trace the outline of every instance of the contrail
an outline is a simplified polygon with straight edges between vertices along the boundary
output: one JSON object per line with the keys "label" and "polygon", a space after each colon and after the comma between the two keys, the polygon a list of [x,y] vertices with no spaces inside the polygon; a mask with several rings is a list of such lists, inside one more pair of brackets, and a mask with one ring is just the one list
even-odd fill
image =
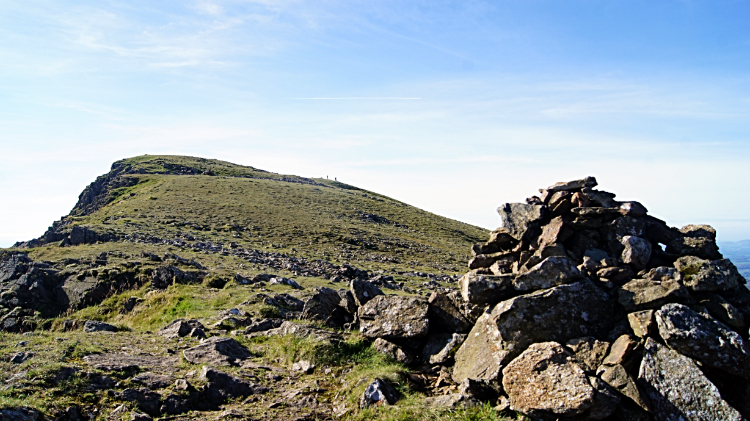
{"label": "contrail", "polygon": [[289,99],[302,100],[420,100],[423,98],[401,97],[308,97],[306,98],[291,98]]}

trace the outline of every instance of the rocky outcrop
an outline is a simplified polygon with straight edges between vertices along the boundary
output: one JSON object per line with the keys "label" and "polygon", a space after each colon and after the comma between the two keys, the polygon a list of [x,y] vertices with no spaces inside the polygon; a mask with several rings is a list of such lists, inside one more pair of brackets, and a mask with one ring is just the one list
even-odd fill
{"label": "rocky outcrop", "polygon": [[428,312],[429,306],[427,301],[420,298],[391,295],[378,295],[357,310],[360,323],[360,332],[368,338],[405,339],[422,337],[428,334],[429,326]]}
{"label": "rocky outcrop", "polygon": [[184,350],[183,353],[184,359],[193,364],[235,365],[241,360],[249,358],[251,354],[247,349],[232,338],[213,337],[203,341],[200,345]]}
{"label": "rocky outcrop", "polygon": [[[455,355],[452,371],[453,382],[478,381],[501,395],[508,395],[512,408],[534,418],[660,420],[737,419],[750,418],[750,406],[743,403],[750,398],[750,384],[747,318],[750,313],[750,291],[734,265],[719,254],[713,228],[703,225],[690,225],[678,230],[649,215],[647,209],[638,202],[614,200],[616,195],[594,189],[597,180],[592,177],[553,185],[523,203],[505,204],[498,208],[503,226],[492,233],[489,241],[473,246],[469,270],[458,282],[465,303],[486,307]],[[440,338],[435,331],[427,341],[433,348]],[[425,346],[423,360],[437,362]],[[453,402],[459,395],[446,395],[445,402]],[[680,385],[683,372],[690,384]]]}

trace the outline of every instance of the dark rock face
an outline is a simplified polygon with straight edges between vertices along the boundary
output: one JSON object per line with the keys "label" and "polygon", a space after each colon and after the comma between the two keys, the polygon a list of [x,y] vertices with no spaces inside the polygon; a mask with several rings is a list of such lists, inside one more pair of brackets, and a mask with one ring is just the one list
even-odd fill
{"label": "dark rock face", "polygon": [[451,332],[464,333],[469,331],[473,327],[464,315],[453,303],[447,296],[441,293],[435,292],[428,298],[429,308],[430,329],[439,332]]}
{"label": "dark rock face", "polygon": [[360,320],[360,330],[363,335],[371,338],[400,339],[407,339],[425,336],[429,329],[429,320],[427,316],[429,306],[426,300],[420,298],[391,295],[381,295],[374,298],[358,309],[358,316]]}
{"label": "dark rock face", "polygon": [[303,309],[301,319],[318,320],[323,321],[327,320],[337,307],[341,299],[337,291],[330,288],[315,288],[312,295],[306,299]]}
{"label": "dark rock face", "polygon": [[683,281],[684,285],[696,292],[704,292],[723,291],[730,290],[745,283],[744,279],[739,273],[736,267],[728,259],[714,260],[705,260],[692,256],[686,256],[679,259],[675,262],[675,266],[683,275]]}
{"label": "dark rock face", "polygon": [[247,349],[232,338],[213,337],[203,341],[200,345],[184,350],[183,355],[188,362],[195,364],[204,364],[227,365],[236,364],[239,360],[243,360],[249,358],[251,354]]}
{"label": "dark rock face", "polygon": [[657,420],[677,420],[684,419],[707,420],[743,420],[742,415],[723,400],[716,386],[705,377],[696,363],[692,360],[671,349],[664,347],[651,338],[647,339],[638,377],[639,383],[650,399],[652,412]]}
{"label": "dark rock face", "polygon": [[160,266],[153,271],[151,277],[151,287],[154,289],[165,289],[170,285],[177,283],[190,283],[197,282],[197,278],[193,273],[185,272],[174,266],[167,265],[165,266]]}
{"label": "dark rock face", "polygon": [[[0,263],[0,318],[6,318],[0,325],[0,329],[13,332],[18,332],[24,330],[33,329],[33,326],[25,326],[24,322],[27,311],[43,311],[44,315],[51,316],[59,307],[57,300],[57,290],[61,282],[61,278],[58,272],[48,264],[31,260],[25,253],[10,253],[2,256]],[[15,315],[9,315],[9,311],[17,308]]]}
{"label": "dark rock face", "polygon": [[391,342],[381,338],[377,338],[373,343],[373,348],[379,352],[400,363],[408,364],[412,362],[415,358],[410,353],[399,346]]}

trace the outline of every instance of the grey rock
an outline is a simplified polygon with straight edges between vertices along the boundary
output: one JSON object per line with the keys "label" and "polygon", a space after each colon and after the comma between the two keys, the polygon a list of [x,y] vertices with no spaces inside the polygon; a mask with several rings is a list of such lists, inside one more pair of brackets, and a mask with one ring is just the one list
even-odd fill
{"label": "grey rock", "polygon": [[610,344],[605,341],[600,341],[590,336],[587,337],[572,339],[565,344],[567,348],[571,350],[577,361],[583,370],[587,372],[595,372],[609,352]]}
{"label": "grey rock", "polygon": [[739,335],[724,325],[681,304],[667,304],[655,313],[660,335],[671,348],[686,356],[697,360],[710,367],[750,379],[750,351]]}
{"label": "grey rock", "polygon": [[194,319],[187,320],[183,319],[176,319],[156,333],[169,339],[187,336],[194,328],[206,329],[198,320]]}
{"label": "grey rock", "polygon": [[400,363],[407,364],[411,363],[414,359],[414,358],[410,352],[408,352],[398,345],[386,340],[381,338],[377,338],[373,343],[373,348],[379,352]]}
{"label": "grey rock", "polygon": [[168,415],[176,415],[184,413],[190,411],[192,408],[192,404],[191,400],[187,397],[171,394],[164,398],[163,403],[160,409],[161,413]]}
{"label": "grey rock", "polygon": [[266,331],[280,327],[284,323],[284,319],[260,319],[252,322],[246,327],[245,332],[247,334],[255,332],[261,332]]}
{"label": "grey rock", "polygon": [[292,335],[301,338],[309,338],[324,342],[332,343],[341,342],[343,341],[343,337],[339,334],[325,329],[322,329],[314,325],[301,324],[288,321],[284,321],[278,328],[258,333],[267,336],[276,336],[274,335],[285,336]]}
{"label": "grey rock", "polygon": [[359,407],[364,408],[372,406],[386,406],[395,404],[398,398],[398,393],[392,386],[385,381],[379,378],[375,378],[374,381],[367,386],[360,400]]}
{"label": "grey rock", "polygon": [[358,305],[355,298],[353,294],[350,290],[337,290],[340,298],[339,306],[343,308],[347,312],[352,315],[356,315],[357,311]]}
{"label": "grey rock", "polygon": [[621,286],[617,291],[618,295],[618,302],[629,312],[658,308],[667,302],[684,301],[690,296],[687,290],[677,279],[665,279],[661,281],[646,279],[635,279]]}
{"label": "grey rock", "polygon": [[269,284],[272,285],[286,285],[291,287],[294,289],[302,290],[304,288],[292,279],[288,278],[280,277],[274,277],[269,280]]}
{"label": "grey rock", "polygon": [[24,352],[19,352],[13,355],[9,360],[11,363],[16,364],[20,364],[34,357],[35,353],[28,351],[22,351]]}
{"label": "grey rock", "polygon": [[198,279],[193,273],[185,272],[174,266],[170,265],[163,266],[160,266],[153,270],[151,277],[151,285],[152,289],[165,289],[169,286],[176,283],[193,283],[198,281]]}
{"label": "grey rock", "polygon": [[353,279],[350,285],[350,290],[354,298],[357,307],[363,306],[363,305],[376,296],[380,295],[384,295],[382,291],[376,286],[369,282],[365,280]]}
{"label": "grey rock", "polygon": [[390,295],[382,295],[374,298],[358,309],[358,315],[360,322],[360,332],[365,336],[370,338],[401,339],[421,337],[426,335],[429,329],[429,320],[427,316],[429,308],[427,301],[421,298]]}
{"label": "grey rock", "polygon": [[184,350],[183,355],[187,361],[193,364],[205,364],[226,365],[235,364],[240,360],[248,359],[251,355],[247,349],[232,338],[213,337],[203,341],[200,345]]}
{"label": "grey rock", "polygon": [[650,402],[646,395],[642,393],[636,382],[628,372],[622,365],[615,365],[611,366],[602,366],[597,370],[597,374],[603,381],[623,395],[627,397],[645,411],[648,411],[650,407]]}
{"label": "grey rock", "polygon": [[467,336],[466,334],[452,333],[436,333],[429,336],[426,344],[423,349],[422,355],[424,360],[431,364],[444,364],[451,360],[456,351],[461,345]]}
{"label": "grey rock", "polygon": [[590,376],[588,378],[589,382],[594,388],[596,392],[591,408],[585,413],[585,419],[592,420],[600,420],[605,419],[612,415],[617,409],[621,399],[619,394],[610,386],[607,383],[596,377]]}
{"label": "grey rock", "polygon": [[505,391],[510,399],[512,409],[523,413],[530,417],[573,416],[580,415],[593,406],[597,392],[590,384],[586,375],[570,353],[557,342],[534,343],[504,368],[502,383]]}
{"label": "grey rock", "polygon": [[744,279],[731,261],[727,259],[713,260],[705,260],[692,256],[686,256],[679,259],[675,262],[675,267],[682,273],[684,285],[696,292],[715,292],[729,290],[745,283]]}
{"label": "grey rock", "polygon": [[583,274],[577,269],[575,263],[567,257],[559,257],[555,256],[546,258],[540,263],[531,268],[529,271],[518,276],[513,281],[513,287],[517,290],[523,292],[529,292],[544,289],[551,288],[555,286],[571,283],[582,278]]}
{"label": "grey rock", "polygon": [[341,299],[337,291],[330,288],[323,287],[321,288],[315,288],[311,296],[306,298],[301,318],[308,320],[315,320],[324,321],[329,318],[338,305]]}
{"label": "grey rock", "polygon": [[598,185],[595,177],[589,176],[582,179],[565,182],[559,182],[545,189],[550,192],[563,191],[571,191],[580,190],[584,188],[592,188]]}
{"label": "grey rock", "polygon": [[502,223],[502,227],[506,229],[508,234],[517,240],[521,240],[529,229],[537,225],[542,218],[544,213],[544,207],[540,205],[531,205],[523,203],[506,203],[498,208]]}
{"label": "grey rock", "polygon": [[163,375],[151,372],[145,372],[135,376],[130,380],[143,385],[150,389],[159,389],[164,388],[170,385],[174,380],[171,376]]}
{"label": "grey rock", "polygon": [[708,293],[703,293],[699,300],[698,304],[705,307],[707,309],[711,316],[723,323],[737,330],[743,330],[746,326],[745,318],[742,312],[718,294]]}
{"label": "grey rock", "polygon": [[208,366],[203,366],[198,378],[207,382],[202,395],[207,401],[215,405],[219,405],[224,403],[230,399],[249,396],[249,395],[266,393],[270,390],[265,387],[229,374]]}
{"label": "grey rock", "polygon": [[120,394],[120,398],[126,401],[135,402],[138,408],[151,416],[158,416],[160,412],[161,400],[161,395],[155,392],[150,391],[149,389],[143,388],[135,389],[130,388],[123,390]]}
{"label": "grey rock", "polygon": [[429,317],[431,330],[438,332],[455,332],[462,333],[467,332],[473,327],[464,315],[453,303],[446,295],[438,292],[433,292],[428,300],[429,306]]}
{"label": "grey rock", "polygon": [[636,270],[640,270],[645,268],[651,256],[652,250],[652,246],[650,242],[642,238],[635,236],[623,236],[620,241],[624,248],[620,257],[623,262],[630,265]]}
{"label": "grey rock", "polygon": [[117,328],[115,326],[102,322],[89,320],[85,322],[83,330],[85,332],[91,333],[92,332],[116,332]]}
{"label": "grey rock", "polygon": [[744,420],[740,413],[723,400],[719,391],[714,384],[707,379],[694,361],[673,350],[666,348],[649,337],[645,345],[644,354],[640,367],[638,379],[639,383],[652,402],[651,409],[656,420]]}
{"label": "grey rock", "polygon": [[469,408],[475,407],[481,405],[481,402],[473,397],[458,393],[439,396],[427,397],[423,401],[425,406],[438,409],[446,409]]}
{"label": "grey rock", "polygon": [[612,321],[613,304],[607,294],[596,287],[587,279],[578,282],[520,296],[502,302],[480,317],[466,340],[456,353],[453,378],[458,384],[467,378],[483,380],[499,380],[501,368],[522,352],[530,345],[537,342],[566,342],[571,339],[587,336],[602,337],[611,329]]}
{"label": "grey rock", "polygon": [[475,274],[470,272],[462,276],[459,280],[459,286],[463,299],[468,302],[474,304],[495,304],[516,295],[517,291],[513,287],[514,275],[483,275]]}
{"label": "grey rock", "polygon": [[308,360],[302,360],[295,362],[292,367],[292,371],[297,371],[301,372],[305,374],[312,374],[315,368],[315,365],[313,364]]}

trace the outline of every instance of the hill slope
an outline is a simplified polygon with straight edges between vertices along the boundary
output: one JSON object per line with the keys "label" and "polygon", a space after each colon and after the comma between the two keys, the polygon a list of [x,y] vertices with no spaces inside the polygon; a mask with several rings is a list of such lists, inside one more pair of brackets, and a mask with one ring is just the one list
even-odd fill
{"label": "hill slope", "polygon": [[[409,270],[422,267],[431,272],[456,273],[464,266],[471,244],[482,240],[487,234],[486,230],[427,212],[381,195],[339,182],[277,174],[221,161],[179,156],[141,156],[115,162],[110,173],[100,177],[85,190],[69,216],[57,222],[41,239],[25,244],[31,246],[66,241],[76,243],[92,243],[98,240],[149,237],[190,242],[198,241],[292,254],[309,259],[326,259],[336,264],[348,263],[372,269]],[[93,231],[93,236],[79,229],[73,233],[75,226]]]}

